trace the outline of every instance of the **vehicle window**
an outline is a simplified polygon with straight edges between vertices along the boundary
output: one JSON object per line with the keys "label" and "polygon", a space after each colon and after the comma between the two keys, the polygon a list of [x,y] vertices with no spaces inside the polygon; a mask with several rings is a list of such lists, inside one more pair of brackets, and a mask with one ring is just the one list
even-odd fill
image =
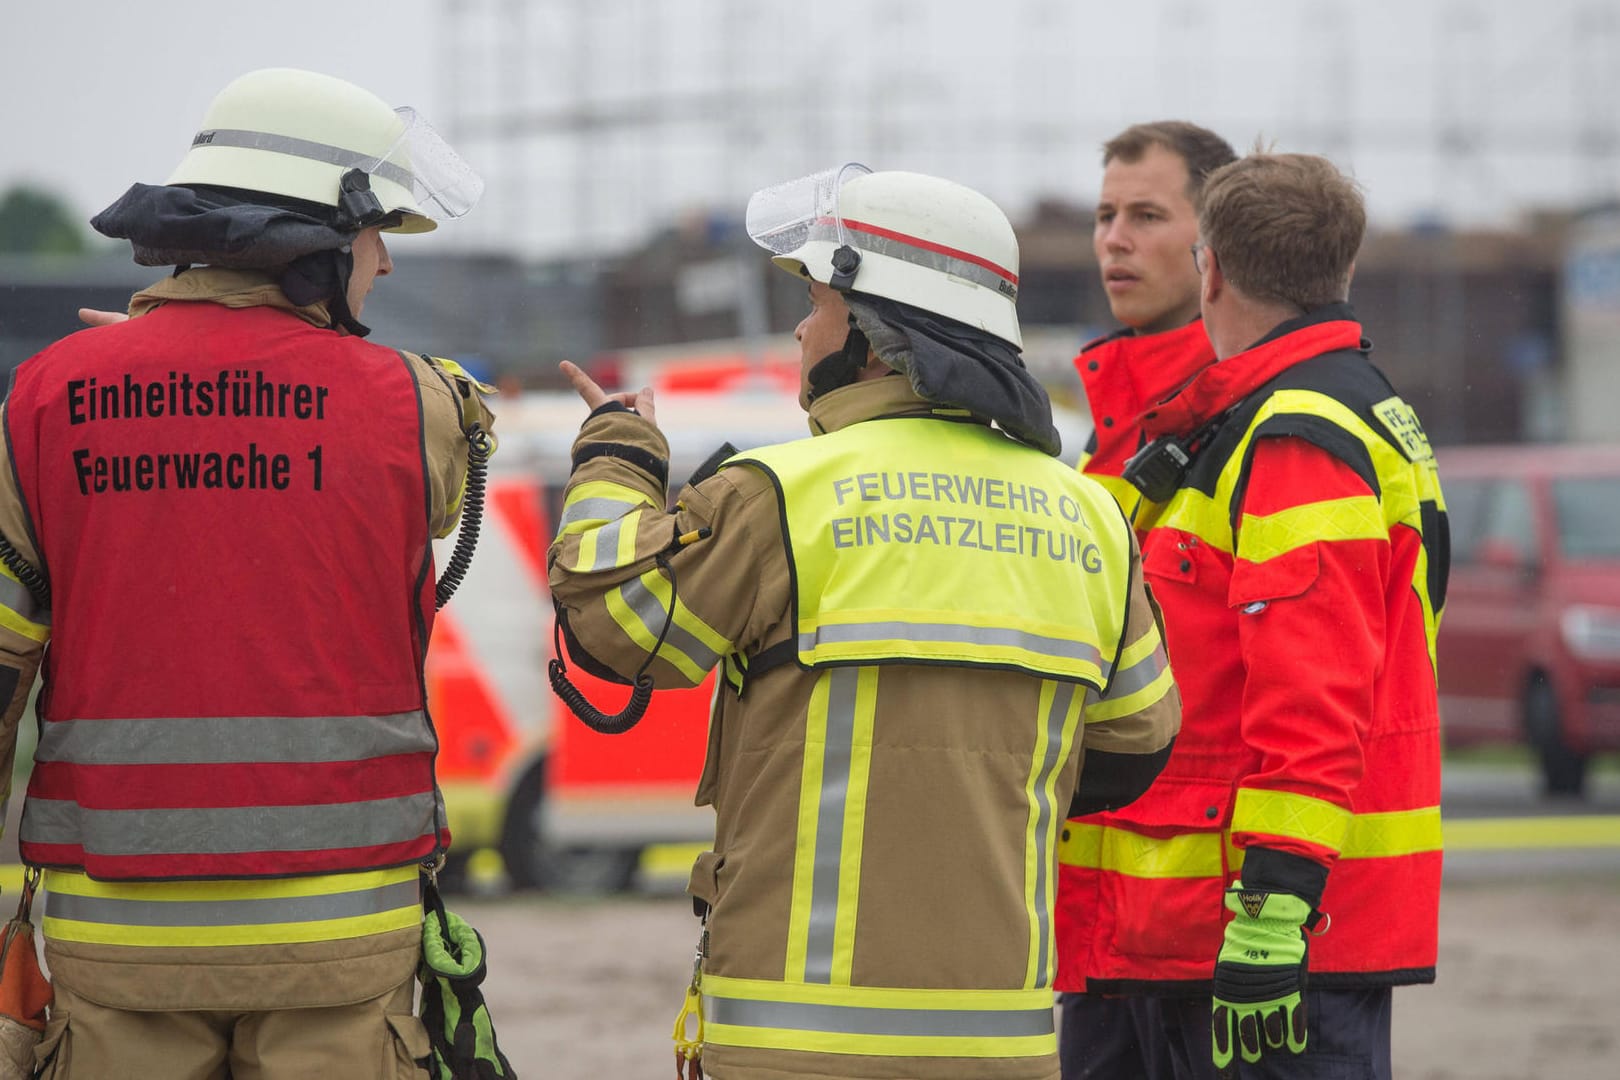
{"label": "vehicle window", "polygon": [[1481,521],[1487,486],[1486,481],[1478,478],[1448,479],[1441,475],[1449,525],[1451,558],[1454,563],[1472,563],[1482,531]]}
{"label": "vehicle window", "polygon": [[1484,526],[1480,531],[1479,544],[1487,544],[1501,551],[1510,551],[1524,562],[1540,561],[1536,557],[1537,549],[1534,519],[1529,491],[1522,482],[1511,480],[1502,480],[1491,484],[1484,512]]}
{"label": "vehicle window", "polygon": [[1570,558],[1620,558],[1620,476],[1594,476],[1558,479],[1552,485],[1555,515],[1560,536],[1559,545],[1563,555]]}

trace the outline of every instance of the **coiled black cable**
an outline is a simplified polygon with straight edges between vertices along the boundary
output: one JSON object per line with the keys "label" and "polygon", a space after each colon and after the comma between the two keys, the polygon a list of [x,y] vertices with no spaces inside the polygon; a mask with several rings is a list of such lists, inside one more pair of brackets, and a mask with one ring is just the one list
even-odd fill
{"label": "coiled black cable", "polygon": [[51,593],[49,582],[39,570],[27,562],[2,534],[0,537],[0,558],[29,592],[42,610],[49,610],[51,605]]}
{"label": "coiled black cable", "polygon": [[[646,671],[662,647],[671,628],[678,598],[675,572],[669,561],[667,552],[660,552],[655,558],[656,564],[669,578],[671,591],[670,604],[656,643],[632,678],[633,686],[629,700],[619,712],[610,714],[598,708],[588,701],[582,691],[567,678],[566,665],[563,659],[562,617],[559,613],[554,624],[554,655],[548,666],[548,676],[554,692],[575,715],[592,730],[602,734],[615,735],[629,731],[644,717],[653,693],[653,679]],[[703,538],[709,534],[706,528],[700,531]],[[679,547],[682,542],[678,539],[672,547]]]}
{"label": "coiled black cable", "polygon": [[493,441],[481,425],[474,423],[468,431],[468,464],[460,527],[454,548],[435,587],[436,609],[442,609],[457,590],[470,567],[479,537],[486,491],[487,465],[493,449]]}

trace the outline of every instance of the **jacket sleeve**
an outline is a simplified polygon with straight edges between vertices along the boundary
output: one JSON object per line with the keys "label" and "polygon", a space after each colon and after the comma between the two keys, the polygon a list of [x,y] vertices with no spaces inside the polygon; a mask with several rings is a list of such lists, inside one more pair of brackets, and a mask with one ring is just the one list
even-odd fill
{"label": "jacket sleeve", "polygon": [[474,423],[492,435],[495,419],[481,395],[494,389],[477,381],[453,360],[403,353],[420,387],[430,500],[430,535],[443,538],[454,530],[463,505],[468,473],[469,430]]}
{"label": "jacket sleeve", "polygon": [[[0,794],[0,813],[10,797],[18,727],[27,704],[50,631],[50,614],[42,609],[11,567],[0,563],[0,711]],[[29,567],[41,566],[27,524],[26,513],[16,482],[9,453],[9,441],[0,436],[0,535]],[[0,432],[5,431],[5,407],[0,405]]]}
{"label": "jacket sleeve", "polygon": [[1266,872],[1273,887],[1284,887],[1314,900],[1340,851],[1351,820],[1351,794],[1364,773],[1363,742],[1371,728],[1375,682],[1384,663],[1386,631],[1386,596],[1391,587],[1391,545],[1379,498],[1354,469],[1326,451],[1294,436],[1258,439],[1241,505],[1229,602],[1239,613],[1239,643],[1246,674],[1239,722],[1243,741],[1259,755],[1258,768],[1240,779],[1231,821],[1235,844],[1251,849],[1244,879]]}
{"label": "jacket sleeve", "polygon": [[728,654],[756,642],[787,607],[786,570],[766,569],[773,556],[784,564],[773,491],[766,479],[744,466],[727,470],[682,490],[674,512],[665,512],[669,448],[662,435],[650,422],[625,409],[604,408],[587,419],[573,447],[573,467],[548,561],[551,590],[571,656],[588,671],[628,682],[657,649],[648,669],[658,687],[694,686]]}
{"label": "jacket sleeve", "polygon": [[1106,693],[1087,703],[1083,716],[1083,756],[1077,789],[1069,810],[1070,818],[1122,807],[1142,795],[1164,767],[1180,727],[1181,704],[1164,641],[1161,613],[1143,579],[1140,554],[1134,534],[1131,539],[1130,591],[1123,647]]}

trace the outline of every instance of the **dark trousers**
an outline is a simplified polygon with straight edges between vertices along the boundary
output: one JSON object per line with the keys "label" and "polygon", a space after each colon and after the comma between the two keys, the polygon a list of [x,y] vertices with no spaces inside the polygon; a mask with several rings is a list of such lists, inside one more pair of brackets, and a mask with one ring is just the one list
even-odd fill
{"label": "dark trousers", "polygon": [[[1059,1051],[1063,1080],[1216,1080],[1212,1057],[1210,997],[1104,997],[1086,994],[1063,994]],[[1392,1080],[1391,1047],[1392,991],[1388,988],[1365,990],[1307,990],[1307,1049],[1301,1056],[1267,1052],[1257,1064],[1237,1061],[1241,1080]]]}

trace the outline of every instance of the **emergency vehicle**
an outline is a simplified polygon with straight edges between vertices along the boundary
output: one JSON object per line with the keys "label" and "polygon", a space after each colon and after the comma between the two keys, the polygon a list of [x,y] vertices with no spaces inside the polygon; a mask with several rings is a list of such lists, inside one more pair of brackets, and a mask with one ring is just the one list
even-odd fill
{"label": "emergency vehicle", "polygon": [[[440,741],[437,769],[453,833],[452,874],[480,850],[498,850],[512,886],[616,891],[630,885],[648,845],[709,843],[713,834],[713,812],[692,802],[705,754],[713,675],[694,689],[658,691],[641,723],[622,735],[599,735],[570,714],[552,692],[546,674],[553,647],[553,618],[544,562],[570,467],[570,447],[587,410],[573,392],[523,394],[491,400],[500,447],[492,459],[477,551],[462,585],[437,618],[426,664],[429,706]],[[741,450],[809,436],[805,414],[798,404],[799,363],[791,342],[754,359],[728,354],[677,360],[651,373],[632,356],[619,371],[621,386],[654,386],[658,421],[670,443],[670,496],[725,441]],[[594,678],[570,662],[567,674],[600,708],[616,712],[628,700],[629,690]],[[1057,419],[1068,457],[1077,454],[1087,430],[1078,413],[1062,412]],[[441,567],[455,540],[451,536],[437,554]]]}

